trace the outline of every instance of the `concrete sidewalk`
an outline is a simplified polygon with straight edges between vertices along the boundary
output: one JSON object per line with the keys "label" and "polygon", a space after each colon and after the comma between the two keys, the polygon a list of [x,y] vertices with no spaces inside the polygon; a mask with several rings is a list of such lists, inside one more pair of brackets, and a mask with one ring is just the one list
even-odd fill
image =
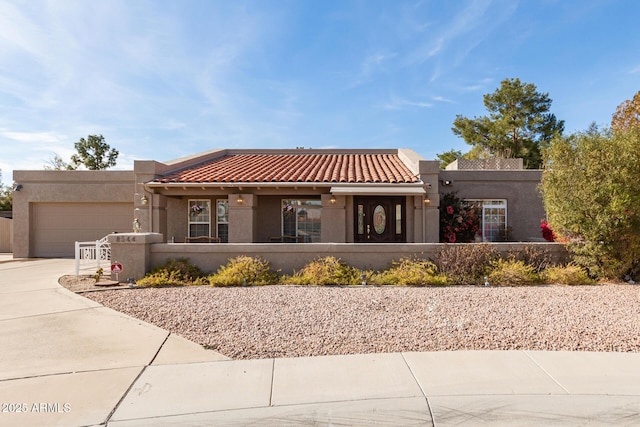
{"label": "concrete sidewalk", "polygon": [[474,351],[379,354],[233,361],[156,327],[104,307],[58,286],[56,278],[73,272],[73,260],[6,260],[0,258],[0,425],[127,426],[170,425],[449,425],[640,425],[640,354],[612,353],[509,351]]}

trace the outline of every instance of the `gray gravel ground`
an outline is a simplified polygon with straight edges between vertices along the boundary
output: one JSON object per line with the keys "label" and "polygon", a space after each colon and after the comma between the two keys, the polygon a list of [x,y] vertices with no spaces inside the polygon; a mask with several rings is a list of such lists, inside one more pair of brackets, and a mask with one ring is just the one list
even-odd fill
{"label": "gray gravel ground", "polygon": [[523,349],[640,352],[640,285],[617,285],[589,286],[475,287],[311,287],[278,286],[221,288],[205,287],[125,289],[84,294],[87,298],[170,331],[235,359],[246,359],[385,352],[488,349],[497,350]]}

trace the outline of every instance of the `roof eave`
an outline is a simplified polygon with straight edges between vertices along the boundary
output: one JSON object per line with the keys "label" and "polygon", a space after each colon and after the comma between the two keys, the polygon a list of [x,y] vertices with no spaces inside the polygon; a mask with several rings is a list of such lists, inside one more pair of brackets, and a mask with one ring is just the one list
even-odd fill
{"label": "roof eave", "polygon": [[241,187],[261,187],[265,188],[286,187],[329,187],[354,186],[381,187],[396,186],[423,187],[424,183],[420,181],[414,182],[339,182],[292,182],[288,181],[284,182],[165,182],[151,182],[144,183],[147,188],[200,188],[204,187],[217,188],[224,187],[228,188]]}

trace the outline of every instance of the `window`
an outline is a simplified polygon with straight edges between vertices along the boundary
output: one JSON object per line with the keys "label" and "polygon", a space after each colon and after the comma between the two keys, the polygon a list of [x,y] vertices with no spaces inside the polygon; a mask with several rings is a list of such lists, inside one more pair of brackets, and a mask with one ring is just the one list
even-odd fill
{"label": "window", "polygon": [[507,200],[493,200],[485,199],[483,200],[465,200],[467,201],[481,207],[481,219],[480,230],[482,230],[482,242],[504,241],[507,237]]}
{"label": "window", "polygon": [[322,207],[321,206],[321,201],[317,199],[282,199],[282,235],[299,238],[295,241],[301,241],[306,243],[313,242],[320,242],[320,232],[321,224],[320,220]]}
{"label": "window", "polygon": [[188,201],[189,205],[188,222],[188,237],[198,237],[203,236],[210,237],[211,225],[210,208],[211,200],[199,199],[193,199]]}
{"label": "window", "polygon": [[225,243],[228,242],[229,226],[229,206],[228,199],[218,199],[216,202],[217,208],[216,210],[217,214],[216,218],[217,228],[217,236],[220,240],[220,241]]}

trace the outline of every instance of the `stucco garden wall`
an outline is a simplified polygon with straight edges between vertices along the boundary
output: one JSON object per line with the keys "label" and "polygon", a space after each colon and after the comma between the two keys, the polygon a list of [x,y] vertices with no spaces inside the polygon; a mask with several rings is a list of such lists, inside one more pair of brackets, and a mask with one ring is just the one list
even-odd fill
{"label": "stucco garden wall", "polygon": [[[214,272],[231,258],[241,255],[260,257],[269,261],[274,269],[289,274],[301,268],[308,262],[320,257],[334,256],[353,266],[363,269],[383,270],[389,267],[392,261],[405,257],[415,256],[432,260],[444,244],[358,244],[336,243],[294,244],[270,244],[266,243],[242,244],[177,244],[155,243],[163,239],[159,234],[151,234],[152,237],[133,234],[133,241],[125,235],[114,235],[110,240],[112,244],[112,258],[123,264],[128,271],[141,273],[162,264],[168,259],[187,258],[194,264],[208,272]],[[544,248],[558,260],[563,259],[567,255],[564,246],[556,243],[493,243],[492,245],[501,253],[521,250],[528,245]],[[134,275],[135,280],[143,276]],[[142,262],[144,267],[136,266]],[[146,245],[141,242],[154,243]]]}

